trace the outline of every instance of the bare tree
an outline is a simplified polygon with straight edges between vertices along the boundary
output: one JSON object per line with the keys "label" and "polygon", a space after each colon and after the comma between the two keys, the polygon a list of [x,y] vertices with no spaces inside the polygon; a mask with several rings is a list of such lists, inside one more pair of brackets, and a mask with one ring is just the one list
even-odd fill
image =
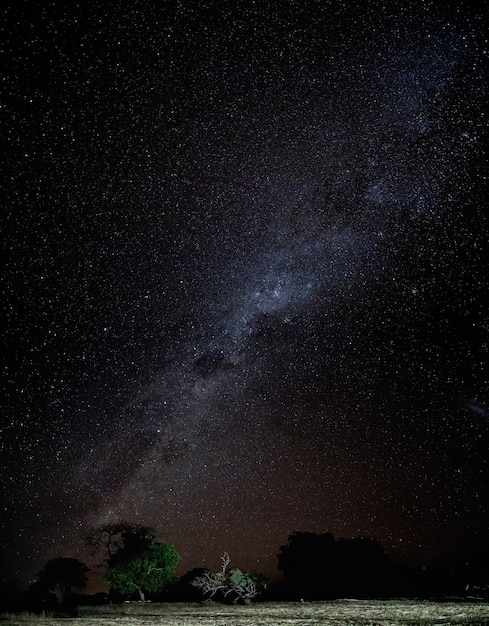
{"label": "bare tree", "polygon": [[231,599],[235,603],[239,601],[250,602],[254,597],[260,593],[260,587],[265,587],[263,579],[260,575],[243,572],[238,568],[231,570],[228,574],[227,569],[230,563],[230,558],[227,552],[221,558],[222,563],[220,571],[215,573],[207,571],[194,579],[190,584],[195,587],[199,588],[204,594],[207,594],[209,599],[213,599],[216,594],[221,594],[224,599]]}
{"label": "bare tree", "polygon": [[232,588],[232,592],[240,601],[249,602],[259,594],[260,592],[259,586],[266,587],[260,576],[244,572],[239,569],[233,569],[229,576],[229,582]]}
{"label": "bare tree", "polygon": [[87,543],[93,554],[103,554],[103,561],[98,565],[103,565],[107,564],[112,565],[120,558],[128,558],[139,551],[143,548],[151,546],[155,537],[153,530],[149,527],[132,524],[124,521],[117,522],[119,523],[106,524],[93,529],[89,536],[86,539]]}
{"label": "bare tree", "polygon": [[190,583],[193,586],[200,589],[204,594],[208,594],[211,600],[219,590],[226,596],[226,592],[228,585],[226,578],[226,570],[230,562],[230,557],[226,552],[221,558],[222,564],[220,572],[215,573],[208,571],[197,577]]}

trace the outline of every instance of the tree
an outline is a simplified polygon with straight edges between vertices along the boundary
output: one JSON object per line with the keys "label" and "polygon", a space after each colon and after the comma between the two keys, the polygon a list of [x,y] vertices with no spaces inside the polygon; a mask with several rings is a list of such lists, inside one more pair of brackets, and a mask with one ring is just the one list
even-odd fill
{"label": "tree", "polygon": [[166,590],[165,596],[169,596],[170,601],[187,602],[198,602],[203,600],[204,598],[202,591],[192,585],[193,580],[210,570],[203,568],[193,568],[180,577],[171,586],[168,590]]}
{"label": "tree", "polygon": [[289,536],[289,543],[281,547],[278,555],[279,567],[289,582],[295,595],[313,599],[323,599],[347,595],[354,595],[358,597],[367,597],[383,595],[390,583],[390,564],[384,551],[377,542],[369,538],[361,538],[335,540],[331,533],[318,534],[305,532],[296,532]]}
{"label": "tree", "polygon": [[230,556],[226,553],[221,557],[222,564],[221,571],[214,573],[207,569],[189,584],[199,589],[211,599],[220,594],[225,599],[231,599],[235,604],[239,601],[249,602],[260,593],[262,587],[265,587],[265,579],[259,574],[244,572],[237,568],[233,569],[228,573],[227,571],[230,561]]}
{"label": "tree", "polygon": [[386,592],[392,581],[392,573],[387,555],[381,546],[373,538],[357,537],[350,539],[341,539],[337,540],[339,557],[338,570],[339,592],[343,594],[355,595],[357,597],[368,597],[382,595]]}
{"label": "tree", "polygon": [[307,532],[295,532],[288,537],[288,544],[280,547],[278,558],[278,568],[283,571],[286,578],[291,585],[298,597],[316,599],[335,596],[335,583],[334,574],[337,564],[337,547],[334,537],[331,533],[318,534]]}
{"label": "tree", "polygon": [[124,521],[103,525],[94,529],[87,538],[87,542],[93,554],[103,554],[103,562],[109,566],[113,566],[134,556],[143,550],[150,547],[155,539],[155,533],[150,527],[134,524]]}
{"label": "tree", "polygon": [[37,588],[45,593],[49,593],[54,595],[60,604],[69,600],[73,587],[82,588],[86,586],[88,580],[86,575],[90,569],[83,563],[75,558],[68,558],[62,557],[49,560],[44,567],[38,574],[38,580],[35,584]]}
{"label": "tree", "polygon": [[235,595],[236,601],[240,600],[245,602],[249,602],[259,594],[261,590],[260,587],[266,588],[266,586],[264,577],[257,573],[243,572],[238,568],[231,570],[229,577],[229,584],[232,590],[232,595]]}
{"label": "tree", "polygon": [[175,571],[180,557],[174,546],[170,544],[165,544],[157,542],[125,560],[120,560],[108,570],[103,577],[103,581],[108,584],[116,591],[123,594],[131,594],[137,591],[141,600],[145,601],[147,593],[157,593],[163,590],[167,585],[175,580]]}

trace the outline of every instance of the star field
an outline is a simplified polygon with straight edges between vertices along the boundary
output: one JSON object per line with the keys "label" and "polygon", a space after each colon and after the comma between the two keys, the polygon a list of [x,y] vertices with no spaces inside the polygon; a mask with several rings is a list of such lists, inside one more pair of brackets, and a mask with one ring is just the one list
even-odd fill
{"label": "star field", "polygon": [[220,554],[228,550],[235,564],[276,577],[277,549],[295,529],[374,538],[395,558],[422,562],[460,550],[470,552],[487,541],[489,410],[487,284],[487,14],[481,9],[440,7],[430,2],[371,3],[368,8],[333,2],[234,3],[171,2],[118,2],[68,8],[55,3],[9,3],[3,11],[1,42],[5,69],[1,101],[6,190],[3,236],[7,260],[3,275],[4,344],[2,434],[3,577],[27,583],[50,557],[74,556],[91,564],[84,538],[94,526],[122,519],[151,526],[182,554],[181,573],[198,566],[218,567]]}

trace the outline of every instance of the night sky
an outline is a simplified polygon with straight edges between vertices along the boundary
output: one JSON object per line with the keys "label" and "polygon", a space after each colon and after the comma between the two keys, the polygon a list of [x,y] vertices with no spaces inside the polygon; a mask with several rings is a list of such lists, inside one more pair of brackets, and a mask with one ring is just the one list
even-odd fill
{"label": "night sky", "polygon": [[2,275],[3,345],[1,460],[3,577],[28,583],[50,557],[71,556],[93,564],[83,540],[92,527],[121,519],[154,527],[160,539],[174,544],[182,557],[179,573],[198,566],[218,567],[221,554],[228,550],[233,565],[277,576],[277,551],[294,530],[376,538],[392,557],[414,562],[472,551],[488,540],[489,454],[487,143],[488,10],[460,1],[455,9],[442,2],[235,1],[65,2],[16,0],[1,10],[1,89],[3,218],[1,222],[6,261]]}

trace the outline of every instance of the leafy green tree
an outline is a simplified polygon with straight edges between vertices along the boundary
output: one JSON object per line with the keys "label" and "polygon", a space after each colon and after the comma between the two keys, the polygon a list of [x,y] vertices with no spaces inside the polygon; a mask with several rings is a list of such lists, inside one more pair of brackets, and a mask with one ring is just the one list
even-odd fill
{"label": "leafy green tree", "polygon": [[122,594],[131,594],[137,591],[141,600],[145,601],[147,593],[157,593],[163,590],[167,585],[175,580],[175,571],[180,557],[174,546],[170,544],[163,544],[157,542],[125,561],[119,561],[103,575],[103,581],[108,584],[116,591]]}
{"label": "leafy green tree", "polygon": [[49,560],[41,571],[39,572],[36,587],[41,590],[46,594],[53,594],[61,604],[69,600],[69,598],[72,592],[72,588],[82,588],[86,586],[88,580],[86,575],[89,569],[84,563],[75,558],[61,557]]}

